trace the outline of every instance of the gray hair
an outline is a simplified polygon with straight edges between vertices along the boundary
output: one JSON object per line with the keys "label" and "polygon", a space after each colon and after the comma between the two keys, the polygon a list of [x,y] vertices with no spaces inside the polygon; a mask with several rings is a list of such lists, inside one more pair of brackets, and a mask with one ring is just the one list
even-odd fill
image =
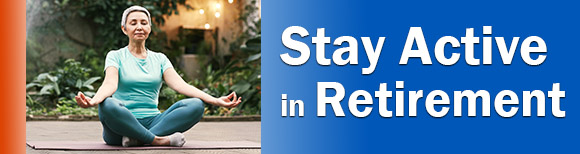
{"label": "gray hair", "polygon": [[150,14],[146,8],[140,6],[134,5],[136,6],[132,6],[126,9],[123,13],[122,21],[121,22],[121,26],[125,27],[125,22],[126,24],[127,19],[126,19],[129,13],[137,11],[141,11],[145,13],[146,13],[147,17],[148,15],[149,21],[149,25],[151,25],[151,18]]}

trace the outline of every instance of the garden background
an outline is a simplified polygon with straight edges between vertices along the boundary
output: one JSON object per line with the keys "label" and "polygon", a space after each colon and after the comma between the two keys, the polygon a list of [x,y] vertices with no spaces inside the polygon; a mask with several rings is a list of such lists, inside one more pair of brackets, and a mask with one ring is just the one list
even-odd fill
{"label": "garden background", "polygon": [[[222,96],[234,91],[245,99],[238,107],[230,109],[206,105],[205,115],[231,116],[236,115],[259,115],[261,105],[261,43],[261,17],[259,0],[215,0],[211,1],[193,0],[144,0],[138,1],[70,0],[26,0],[26,6],[26,91],[26,116],[43,115],[97,115],[97,108],[79,108],[73,98],[79,90],[91,97],[102,82],[105,57],[108,51],[119,49],[128,44],[128,39],[121,31],[120,21],[122,12],[127,8],[134,5],[144,6],[150,11],[153,22],[152,31],[146,43],[146,47],[154,51],[163,53],[168,56],[177,71],[186,81],[213,96]],[[177,93],[164,84],[160,91],[159,107],[162,111],[185,96]]]}

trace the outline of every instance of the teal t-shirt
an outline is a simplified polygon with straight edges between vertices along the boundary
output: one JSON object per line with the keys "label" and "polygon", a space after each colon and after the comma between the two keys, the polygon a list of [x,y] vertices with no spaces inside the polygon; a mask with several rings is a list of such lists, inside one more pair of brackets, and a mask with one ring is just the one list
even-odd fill
{"label": "teal t-shirt", "polygon": [[139,59],[131,54],[127,47],[125,47],[118,50],[114,50],[109,52],[106,57],[105,70],[109,67],[117,67],[119,76],[118,87],[112,97],[119,100],[124,103],[125,107],[137,118],[144,118],[154,116],[160,113],[158,106],[158,99],[159,93],[163,80],[163,72],[168,69],[173,67],[171,63],[163,53],[159,53],[147,50],[147,57],[144,59]]}

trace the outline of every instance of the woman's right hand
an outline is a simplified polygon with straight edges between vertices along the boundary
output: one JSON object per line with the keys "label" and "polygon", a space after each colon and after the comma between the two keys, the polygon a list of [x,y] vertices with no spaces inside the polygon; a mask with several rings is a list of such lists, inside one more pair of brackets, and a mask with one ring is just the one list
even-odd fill
{"label": "woman's right hand", "polygon": [[83,108],[86,108],[95,106],[99,103],[94,102],[90,97],[85,96],[82,92],[78,92],[77,96],[75,96],[76,101],[79,106]]}

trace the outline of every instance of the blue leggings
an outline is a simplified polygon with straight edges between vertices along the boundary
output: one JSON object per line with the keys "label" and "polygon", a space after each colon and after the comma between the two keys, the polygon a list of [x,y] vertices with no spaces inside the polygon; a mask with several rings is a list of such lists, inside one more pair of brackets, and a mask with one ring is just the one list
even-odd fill
{"label": "blue leggings", "polygon": [[116,99],[109,97],[99,104],[99,117],[103,127],[103,138],[107,145],[122,145],[122,137],[125,136],[141,141],[148,144],[153,142],[155,136],[164,136],[172,134],[176,132],[185,132],[199,122],[202,117],[204,109],[203,103],[200,99],[196,98],[183,99],[175,103],[164,112],[153,117],[149,117],[141,119],[135,118],[133,114],[124,106],[122,102]]}

